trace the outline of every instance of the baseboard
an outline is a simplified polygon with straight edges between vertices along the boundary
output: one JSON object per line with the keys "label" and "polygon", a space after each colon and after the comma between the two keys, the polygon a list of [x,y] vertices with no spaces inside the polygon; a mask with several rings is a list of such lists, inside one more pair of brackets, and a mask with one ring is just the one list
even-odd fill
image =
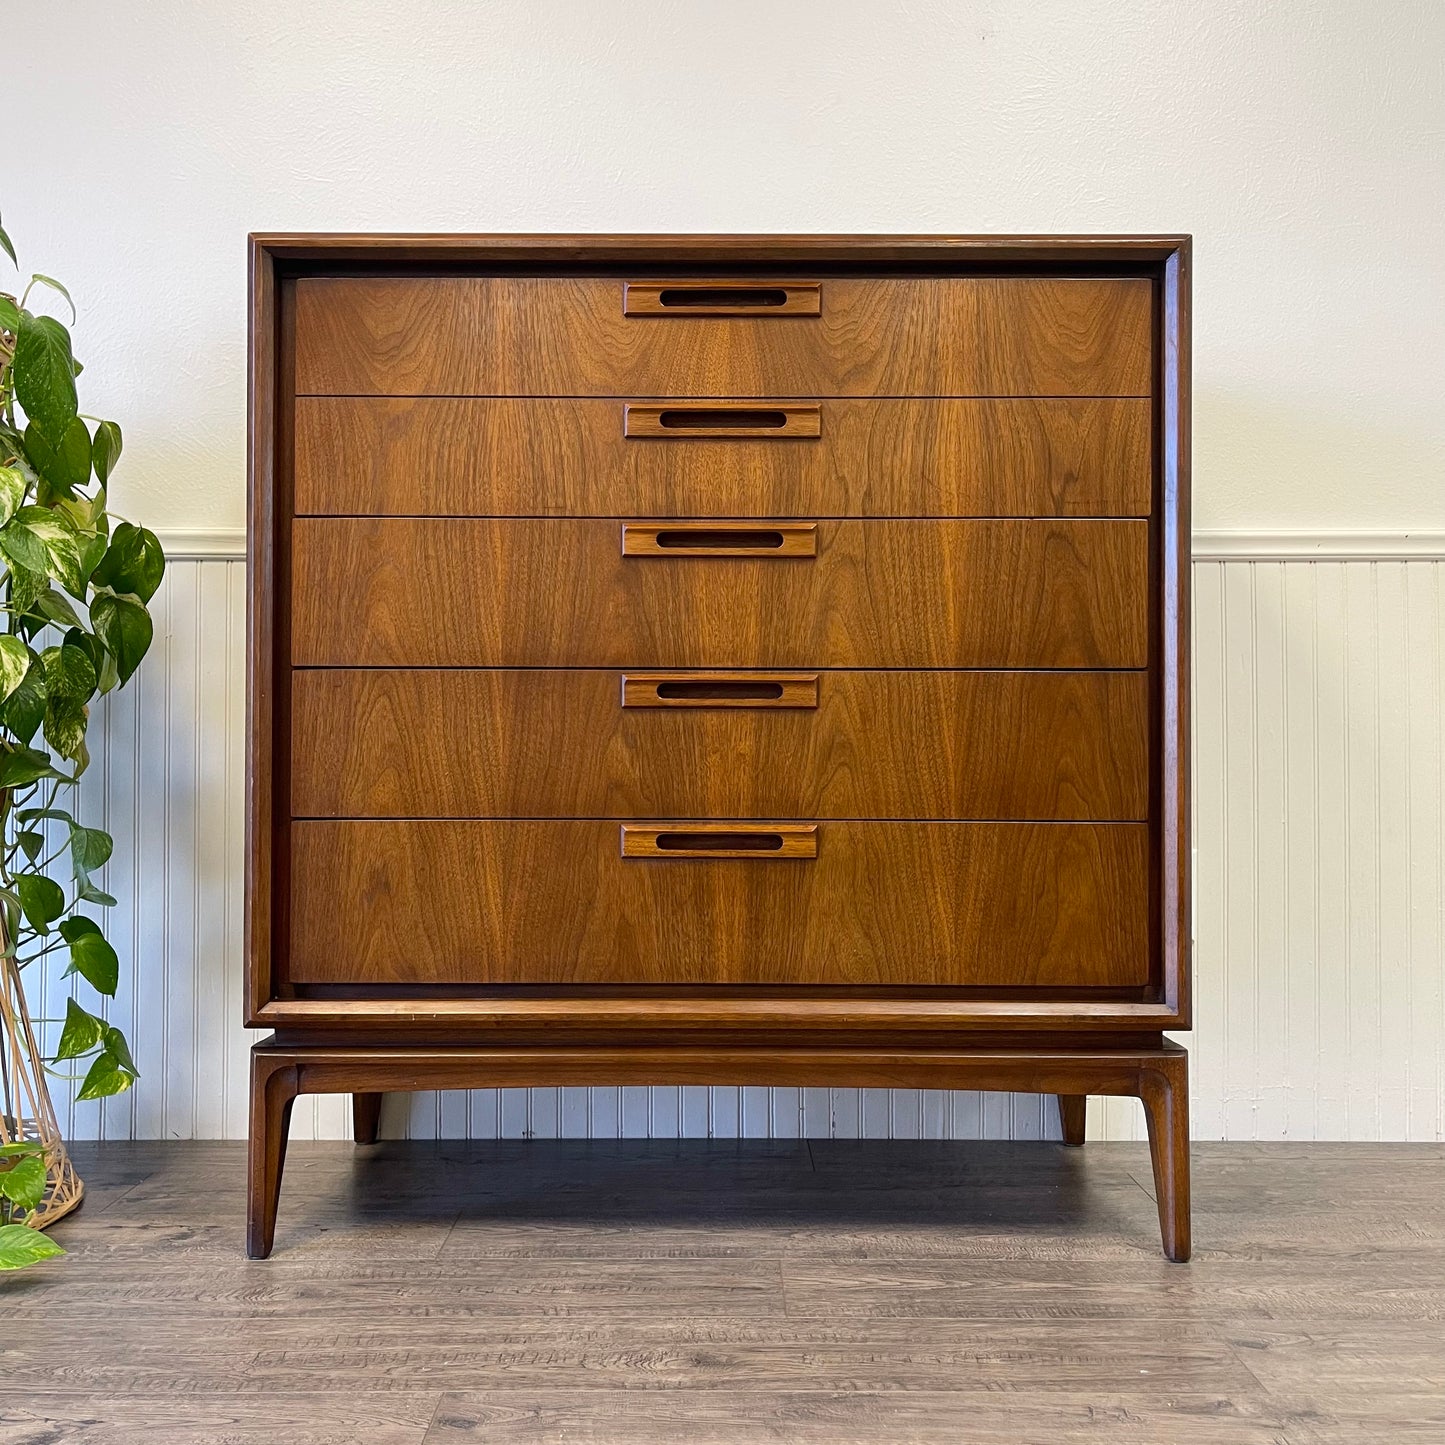
{"label": "baseboard", "polygon": [[1261,531],[1196,531],[1192,538],[1192,553],[1194,561],[1348,561],[1445,560],[1445,531],[1349,531],[1345,530],[1265,532]]}

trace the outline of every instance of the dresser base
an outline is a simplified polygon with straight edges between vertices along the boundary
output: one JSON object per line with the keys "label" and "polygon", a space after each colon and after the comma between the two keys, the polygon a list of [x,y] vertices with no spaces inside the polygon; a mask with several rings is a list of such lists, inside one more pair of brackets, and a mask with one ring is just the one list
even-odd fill
{"label": "dresser base", "polygon": [[351,1093],[357,1142],[375,1141],[382,1091],[609,1084],[933,1088],[1057,1094],[1066,1145],[1083,1143],[1084,1101],[1089,1094],[1139,1097],[1146,1114],[1164,1254],[1179,1263],[1190,1256],[1187,1053],[1176,1045],[1098,1049],[888,1049],[669,1047],[502,1047],[366,1048],[266,1041],[253,1046],[247,1206],[247,1253],[256,1260],[271,1253],[292,1103],[300,1093]]}

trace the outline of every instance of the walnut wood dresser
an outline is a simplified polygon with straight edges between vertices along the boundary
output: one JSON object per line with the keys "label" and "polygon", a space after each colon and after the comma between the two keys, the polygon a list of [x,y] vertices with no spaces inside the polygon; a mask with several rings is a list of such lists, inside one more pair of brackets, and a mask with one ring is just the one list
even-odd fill
{"label": "walnut wood dresser", "polygon": [[268,236],[252,238],[248,1025],[274,1031],[253,1053],[248,1249],[271,1250],[290,1107],[298,1093],[350,1092],[358,1142],[374,1140],[382,1090],[563,1084],[851,1085],[1019,1090],[1057,1094],[1065,1143],[1082,1143],[1088,1094],[1139,1096],[1148,1120],[1165,1254],[1189,1255],[1186,1054],[1163,1033],[1189,1027],[1186,718],[1189,242],[1187,237]]}

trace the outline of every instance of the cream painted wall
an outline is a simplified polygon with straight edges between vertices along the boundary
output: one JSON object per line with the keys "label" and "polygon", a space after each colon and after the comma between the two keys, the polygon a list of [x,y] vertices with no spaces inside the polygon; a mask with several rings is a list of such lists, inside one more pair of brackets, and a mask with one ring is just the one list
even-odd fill
{"label": "cream painted wall", "polygon": [[1038,231],[1189,230],[1196,235],[1196,527],[1209,530],[1445,530],[1445,13],[1440,0],[1194,0],[917,0],[913,3],[635,0],[205,0],[10,0],[3,13],[7,131],[0,162],[0,205],[26,265],[65,278],[83,310],[76,347],[88,366],[86,406],[123,421],[129,450],[115,487],[119,506],[159,529],[236,528],[244,522],[244,235],[249,229]]}

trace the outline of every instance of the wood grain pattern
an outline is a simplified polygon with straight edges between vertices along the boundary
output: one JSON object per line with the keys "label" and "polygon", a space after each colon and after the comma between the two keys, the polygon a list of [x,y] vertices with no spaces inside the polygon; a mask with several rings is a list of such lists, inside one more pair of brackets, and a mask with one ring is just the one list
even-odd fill
{"label": "wood grain pattern", "polygon": [[[815,404],[821,420],[815,440],[674,434],[658,441],[623,434],[641,407],[620,401],[568,398],[297,397],[294,504],[298,514],[420,515],[815,516],[1143,516],[1149,512],[1152,469],[1151,402],[1140,399],[831,399]],[[654,405],[653,411],[687,407],[685,399]],[[752,401],[747,408],[798,404]]]}
{"label": "wood grain pattern", "polygon": [[301,821],[294,824],[293,919],[290,966],[292,982],[932,984],[1096,987],[1142,985],[1150,974],[1146,943],[1147,828],[1137,825],[828,822],[819,829],[816,860],[795,865],[768,860],[646,862],[619,858],[617,824],[601,821]]}
{"label": "wood grain pattern", "polygon": [[1147,662],[1148,572],[1146,523],[1130,521],[828,521],[817,524],[817,558],[627,558],[619,555],[617,525],[604,520],[309,519],[297,520],[293,532],[292,659],[298,665],[422,666],[877,667],[1141,667]]}
{"label": "wood grain pattern", "polygon": [[947,277],[831,278],[823,282],[819,318],[639,317],[622,313],[622,279],[606,277],[441,276],[313,277],[298,280],[297,394],[382,395],[820,396],[857,395],[1146,396],[1152,392],[1152,285],[1143,278]]}
{"label": "wood grain pattern", "polygon": [[[1143,673],[834,671],[810,676],[804,706],[782,706],[783,698],[730,706],[684,698],[674,704],[648,707],[622,706],[622,676],[610,670],[537,669],[477,670],[306,669],[294,674],[292,810],[297,816],[925,818],[1140,820],[1146,816],[1148,786],[1147,679]],[[739,673],[733,679],[768,679],[769,673]]]}

